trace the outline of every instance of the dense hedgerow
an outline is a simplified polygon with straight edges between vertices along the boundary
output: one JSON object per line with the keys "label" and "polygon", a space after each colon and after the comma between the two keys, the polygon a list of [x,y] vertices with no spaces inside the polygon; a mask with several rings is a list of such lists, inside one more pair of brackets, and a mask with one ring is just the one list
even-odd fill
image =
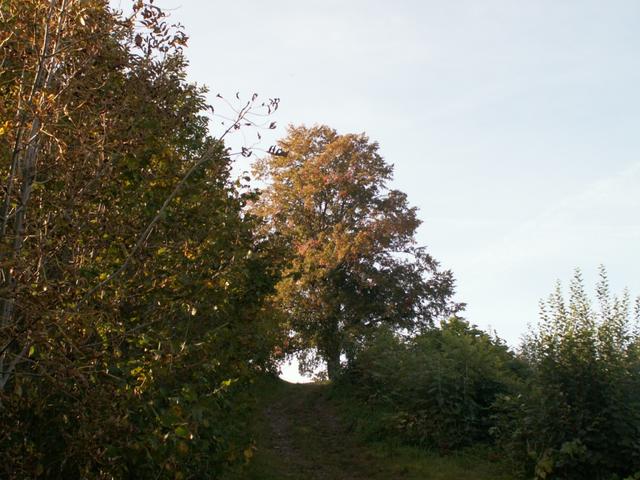
{"label": "dense hedgerow", "polygon": [[170,27],[165,13],[151,2],[135,1],[130,17],[112,10],[106,0],[10,0],[0,3],[0,89],[0,177],[2,181],[0,249],[0,477],[10,479],[215,478],[228,466],[251,456],[251,440],[246,430],[251,379],[269,369],[275,332],[263,299],[272,292],[276,274],[266,243],[255,235],[257,221],[244,211],[252,192],[238,188],[230,176],[231,160],[223,141],[209,133],[204,89],[186,82],[185,36],[179,27]]}

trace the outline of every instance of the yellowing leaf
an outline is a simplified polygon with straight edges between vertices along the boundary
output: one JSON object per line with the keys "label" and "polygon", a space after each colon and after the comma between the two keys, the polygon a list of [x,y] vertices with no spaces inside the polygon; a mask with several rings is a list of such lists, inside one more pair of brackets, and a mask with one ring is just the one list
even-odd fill
{"label": "yellowing leaf", "polygon": [[245,460],[248,461],[253,457],[254,453],[252,448],[250,447],[246,447],[243,452]]}

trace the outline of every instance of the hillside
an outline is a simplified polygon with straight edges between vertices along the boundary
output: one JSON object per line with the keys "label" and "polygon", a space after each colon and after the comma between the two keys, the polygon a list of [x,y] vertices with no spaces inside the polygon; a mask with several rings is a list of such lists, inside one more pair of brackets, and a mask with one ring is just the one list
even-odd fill
{"label": "hillside", "polygon": [[353,430],[353,422],[345,417],[345,405],[332,394],[332,385],[323,383],[293,384],[282,381],[272,381],[264,388],[254,427],[257,442],[254,455],[246,469],[232,476],[227,480],[273,480],[277,479],[350,480],[369,479],[374,480],[401,479],[466,480],[511,479],[498,466],[471,452],[442,457],[410,448],[393,446],[389,444],[364,442]]}

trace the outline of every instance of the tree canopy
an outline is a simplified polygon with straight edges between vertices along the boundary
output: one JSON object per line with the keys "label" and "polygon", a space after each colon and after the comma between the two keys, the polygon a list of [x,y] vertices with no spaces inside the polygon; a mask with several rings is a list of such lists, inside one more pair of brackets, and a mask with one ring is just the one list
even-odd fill
{"label": "tree canopy", "polygon": [[451,314],[462,306],[453,303],[454,281],[451,272],[439,270],[437,262],[415,240],[416,230],[420,224],[415,207],[409,207],[405,193],[389,188],[394,168],[378,153],[379,147],[364,134],[339,134],[328,126],[289,127],[287,136],[278,143],[281,152],[269,156],[256,164],[255,173],[268,184],[252,211],[264,219],[267,233],[275,236],[286,252],[282,280],[278,283],[275,302],[284,313],[299,346],[316,348],[327,363],[329,376],[333,378],[339,369],[341,353],[350,356],[362,337],[383,324],[410,331],[433,324],[434,319]]}

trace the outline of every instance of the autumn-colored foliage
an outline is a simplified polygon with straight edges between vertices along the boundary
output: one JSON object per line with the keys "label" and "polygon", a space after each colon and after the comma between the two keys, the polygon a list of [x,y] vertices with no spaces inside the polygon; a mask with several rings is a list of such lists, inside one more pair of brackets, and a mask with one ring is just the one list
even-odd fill
{"label": "autumn-colored foliage", "polygon": [[[366,134],[340,134],[328,126],[295,127],[255,165],[262,192],[231,176],[232,154],[225,143],[227,133],[257,126],[249,117],[252,108],[263,106],[268,116],[278,107],[278,98],[260,104],[255,93],[219,133],[210,129],[206,90],[186,81],[185,32],[151,1],[135,0],[130,15],[112,9],[107,0],[3,0],[0,4],[0,426],[0,477],[10,479],[159,479],[216,478],[251,461],[255,448],[249,427],[259,377],[276,372],[279,360],[287,353],[316,352],[348,395],[385,417],[380,432],[420,446],[444,451],[492,439],[521,471],[539,478],[640,478],[640,331],[630,323],[630,297],[610,298],[604,273],[598,291],[599,311],[593,310],[577,274],[567,305],[559,291],[548,302],[540,323],[517,352],[457,316],[464,305],[453,302],[454,280],[414,239],[421,220],[403,192],[390,188],[393,170]],[[252,149],[244,145],[237,154],[252,157]],[[269,117],[264,128],[276,128]],[[640,321],[640,300],[634,318]]]}
{"label": "autumn-colored foliage", "polygon": [[223,142],[208,136],[204,91],[185,82],[184,33],[168,25],[161,9],[138,1],[130,18],[120,15],[101,0],[13,0],[2,3],[0,152],[3,189],[1,222],[2,315],[0,337],[0,475],[4,478],[185,478],[208,469],[218,471],[226,464],[241,461],[250,441],[242,431],[241,414],[247,403],[229,401],[232,396],[242,395],[252,375],[266,370],[271,353],[269,327],[261,298],[271,291],[273,283],[265,251],[254,237],[254,221],[242,211],[250,192],[238,190],[229,178],[230,160]]}
{"label": "autumn-colored foliage", "polygon": [[433,320],[448,315],[461,307],[451,302],[454,284],[451,272],[438,270],[438,263],[415,242],[415,232],[420,223],[415,208],[409,206],[405,193],[388,188],[394,169],[378,154],[378,145],[363,134],[340,134],[326,126],[292,127],[278,145],[286,155],[271,155],[255,165],[259,178],[270,182],[252,211],[264,219],[268,233],[275,236],[286,252],[283,279],[279,282],[274,303],[284,314],[299,347],[315,348],[327,363],[329,376],[333,378],[338,373],[341,353],[351,358],[364,338],[383,324],[412,331],[432,325]]}

